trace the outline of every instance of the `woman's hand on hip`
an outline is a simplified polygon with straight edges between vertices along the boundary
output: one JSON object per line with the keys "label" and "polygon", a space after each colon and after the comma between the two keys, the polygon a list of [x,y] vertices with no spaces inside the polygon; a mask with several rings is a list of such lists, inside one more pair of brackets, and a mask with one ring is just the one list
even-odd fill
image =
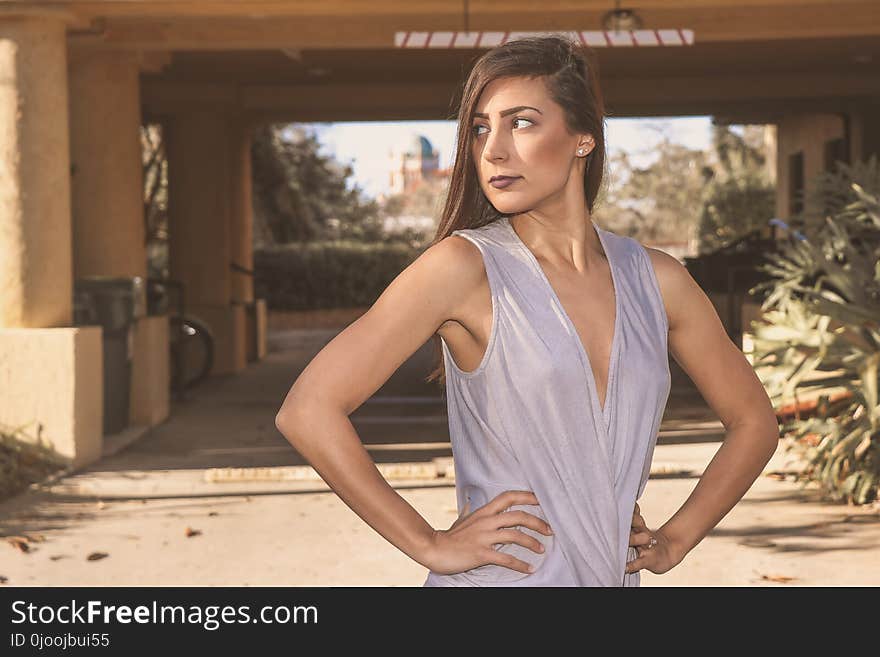
{"label": "woman's hand on hip", "polygon": [[546,535],[552,535],[552,530],[547,522],[535,515],[522,510],[506,511],[512,505],[538,505],[537,497],[530,491],[505,491],[469,514],[469,501],[463,511],[448,530],[435,530],[429,557],[426,564],[433,572],[440,574],[455,574],[488,564],[500,565],[524,573],[531,573],[530,564],[509,554],[493,549],[493,544],[515,543],[530,549],[539,554],[545,549],[540,541],[514,527],[523,526]]}
{"label": "woman's hand on hip", "polygon": [[629,545],[636,548],[637,557],[626,564],[625,573],[633,573],[642,569],[646,569],[656,574],[665,573],[681,562],[682,558],[677,547],[661,529],[652,530],[648,528],[644,519],[641,515],[639,507],[636,502],[631,528]]}

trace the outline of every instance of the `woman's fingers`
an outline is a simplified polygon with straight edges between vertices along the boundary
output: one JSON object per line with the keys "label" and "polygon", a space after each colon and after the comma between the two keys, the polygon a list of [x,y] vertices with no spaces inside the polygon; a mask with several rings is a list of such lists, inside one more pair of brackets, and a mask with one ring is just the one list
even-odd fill
{"label": "woman's fingers", "polygon": [[635,546],[636,558],[635,558],[625,564],[625,573],[632,573],[646,567],[648,561],[651,557],[653,553],[649,552],[644,548],[640,546]]}
{"label": "woman's fingers", "polygon": [[500,552],[495,550],[491,550],[492,554],[486,557],[488,563],[503,566],[520,572],[527,573],[533,572],[532,566],[528,563],[509,554]]}
{"label": "woman's fingers", "polygon": [[553,534],[551,527],[546,521],[531,513],[521,510],[506,511],[490,518],[497,528],[504,527],[525,526],[548,536]]}
{"label": "woman's fingers", "polygon": [[648,557],[648,555],[640,556],[630,561],[626,564],[625,571],[627,573],[633,573],[643,568],[645,568]]}
{"label": "woman's fingers", "polygon": [[631,543],[635,544],[636,558],[626,564],[625,572],[630,573],[645,569],[656,574],[661,574],[667,572],[681,561],[681,557],[676,554],[674,546],[661,528],[653,531],[643,532],[638,532],[632,538]]}
{"label": "woman's fingers", "polygon": [[637,546],[637,553],[639,546],[644,546],[648,549],[652,548],[656,541],[653,537],[644,519],[641,515],[638,503],[635,503],[633,516],[631,525],[630,542],[630,546]]}
{"label": "woman's fingers", "polygon": [[656,544],[656,540],[650,531],[631,531],[630,538],[630,546],[643,546],[648,549],[652,548]]}
{"label": "woman's fingers", "polygon": [[487,503],[482,507],[487,513],[494,514],[502,512],[514,505],[538,505],[539,503],[535,494],[531,491],[508,490],[501,493]]}
{"label": "woman's fingers", "polygon": [[[647,567],[651,562],[654,553],[649,548],[654,546],[638,544],[635,547],[637,557],[626,564],[625,569],[625,573],[632,573]],[[650,540],[650,537],[645,538],[644,534],[643,536],[640,536],[640,540]]]}
{"label": "woman's fingers", "polygon": [[637,504],[634,512],[632,522],[631,524],[632,528],[647,529],[646,523],[644,519],[641,515]]}
{"label": "woman's fingers", "polygon": [[493,540],[493,543],[514,543],[530,549],[540,555],[546,550],[541,542],[519,530],[515,529],[498,529],[495,535],[497,540]]}

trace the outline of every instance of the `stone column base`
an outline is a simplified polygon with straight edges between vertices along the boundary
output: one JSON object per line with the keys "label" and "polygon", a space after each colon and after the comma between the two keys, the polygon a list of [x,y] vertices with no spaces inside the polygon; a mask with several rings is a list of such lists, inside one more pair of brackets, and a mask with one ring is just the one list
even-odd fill
{"label": "stone column base", "polygon": [[154,426],[169,418],[170,374],[169,319],[167,315],[139,317],[134,326],[130,410],[130,424]]}
{"label": "stone column base", "polygon": [[102,329],[98,326],[52,328],[0,328],[0,428],[28,442],[46,445],[60,461],[76,468],[98,460],[102,453],[103,427],[103,360]]}

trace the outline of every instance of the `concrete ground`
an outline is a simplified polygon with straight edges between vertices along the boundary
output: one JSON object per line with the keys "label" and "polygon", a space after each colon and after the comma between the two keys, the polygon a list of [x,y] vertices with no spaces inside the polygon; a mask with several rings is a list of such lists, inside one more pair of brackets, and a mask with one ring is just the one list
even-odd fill
{"label": "concrete ground", "polygon": [[[421,586],[428,571],[383,539],[348,508],[311,470],[274,427],[274,416],[295,377],[311,356],[332,338],[333,332],[313,330],[271,334],[268,358],[238,375],[215,377],[173,407],[172,417],[127,447],[78,472],[0,503],[0,533],[8,539],[0,546],[0,581],[12,585],[332,585]],[[680,565],[662,576],[642,570],[642,586],[880,585],[880,507],[860,508],[822,502],[816,489],[805,489],[777,473],[794,468],[782,446],[746,496]],[[444,402],[436,386],[420,382],[429,367],[430,342],[395,373],[382,389],[352,415],[352,422],[380,469],[397,491],[436,527],[448,527],[457,515]],[[720,444],[723,429],[680,371],[674,368],[674,387],[655,454],[652,475],[639,506],[650,527],[658,527],[684,502]]]}

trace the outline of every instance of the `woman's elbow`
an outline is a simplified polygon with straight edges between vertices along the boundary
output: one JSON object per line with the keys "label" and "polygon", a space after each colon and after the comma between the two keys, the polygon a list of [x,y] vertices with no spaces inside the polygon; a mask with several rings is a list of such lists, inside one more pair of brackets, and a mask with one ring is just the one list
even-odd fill
{"label": "woman's elbow", "polygon": [[766,445],[767,455],[768,462],[775,453],[779,445],[780,431],[778,420],[774,412],[770,411],[769,415],[765,415],[760,423],[756,426],[756,433],[760,436],[762,443]]}
{"label": "woman's elbow", "polygon": [[284,433],[286,427],[289,423],[289,413],[283,408],[279,410],[275,417],[275,426],[280,432]]}
{"label": "woman's elbow", "polygon": [[766,411],[762,409],[760,414],[752,412],[743,415],[739,421],[734,421],[726,425],[728,432],[735,430],[742,435],[747,437],[756,450],[759,449],[764,452],[768,461],[775,453],[779,445],[779,422],[772,408],[768,406]]}
{"label": "woman's elbow", "polygon": [[289,442],[294,443],[305,422],[301,408],[290,406],[282,406],[275,417],[275,424],[276,428]]}
{"label": "woman's elbow", "polygon": [[289,439],[289,435],[297,426],[301,426],[306,419],[306,410],[312,408],[313,395],[304,395],[303,390],[299,385],[299,380],[298,378],[286,396],[275,416],[275,425],[278,430]]}
{"label": "woman's elbow", "polygon": [[313,399],[305,400],[301,398],[294,403],[288,399],[277,413],[275,417],[275,425],[279,432],[295,447],[303,440],[305,436],[314,435],[318,428],[325,426],[333,413],[335,413],[335,406],[330,406],[325,403],[319,403]]}

